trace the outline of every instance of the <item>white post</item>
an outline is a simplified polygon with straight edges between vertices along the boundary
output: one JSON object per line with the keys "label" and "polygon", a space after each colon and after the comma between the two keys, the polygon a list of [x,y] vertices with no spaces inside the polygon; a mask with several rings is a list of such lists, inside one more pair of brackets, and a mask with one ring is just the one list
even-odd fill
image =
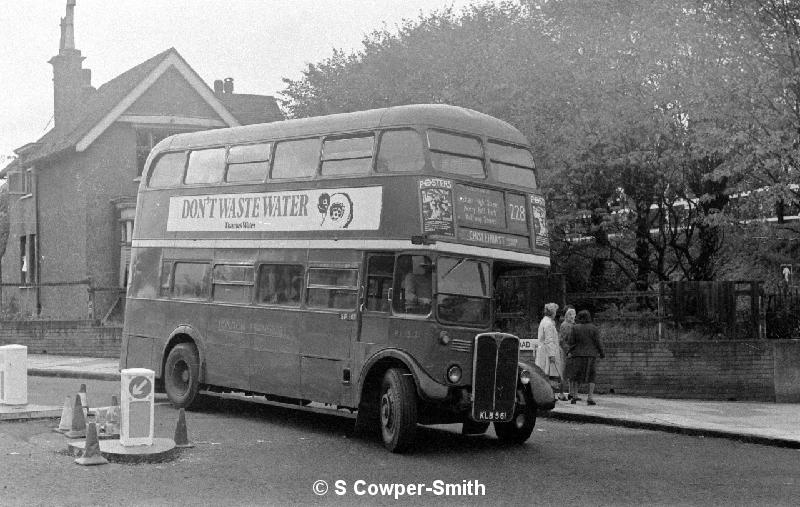
{"label": "white post", "polygon": [[27,347],[22,345],[15,345],[10,345],[0,346],[0,404],[13,405],[27,405]]}
{"label": "white post", "polygon": [[126,446],[153,445],[154,427],[154,371],[142,368],[134,368],[121,370],[121,413],[120,444]]}

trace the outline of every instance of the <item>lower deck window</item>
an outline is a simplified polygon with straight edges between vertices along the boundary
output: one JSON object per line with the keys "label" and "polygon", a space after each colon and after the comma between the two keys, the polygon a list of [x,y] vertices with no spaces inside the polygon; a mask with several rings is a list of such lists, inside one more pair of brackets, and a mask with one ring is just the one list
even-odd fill
{"label": "lower deck window", "polygon": [[258,280],[257,302],[261,304],[272,304],[292,306],[296,306],[300,304],[303,281],[304,267],[299,265],[263,264],[259,267]]}
{"label": "lower deck window", "polygon": [[207,299],[210,275],[210,267],[207,263],[184,262],[175,262],[173,269],[173,280],[171,294],[174,298],[189,299]]}
{"label": "lower deck window", "polygon": [[253,266],[239,265],[219,264],[214,266],[213,275],[213,298],[215,301],[246,304],[251,302],[254,282],[253,279]]}
{"label": "lower deck window", "polygon": [[326,268],[310,268],[309,272],[308,285],[308,306],[316,308],[347,309],[355,309],[357,298],[358,269]]}

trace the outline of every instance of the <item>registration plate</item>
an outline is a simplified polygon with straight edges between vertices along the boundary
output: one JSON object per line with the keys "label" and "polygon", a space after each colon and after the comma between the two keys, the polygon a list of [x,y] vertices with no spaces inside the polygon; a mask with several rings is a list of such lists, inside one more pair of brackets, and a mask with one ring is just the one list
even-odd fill
{"label": "registration plate", "polygon": [[509,414],[504,411],[479,411],[477,414],[477,421],[507,421],[509,418]]}
{"label": "registration plate", "polygon": [[519,350],[524,351],[531,351],[535,350],[535,340],[533,339],[520,339],[519,341],[520,347],[519,345]]}

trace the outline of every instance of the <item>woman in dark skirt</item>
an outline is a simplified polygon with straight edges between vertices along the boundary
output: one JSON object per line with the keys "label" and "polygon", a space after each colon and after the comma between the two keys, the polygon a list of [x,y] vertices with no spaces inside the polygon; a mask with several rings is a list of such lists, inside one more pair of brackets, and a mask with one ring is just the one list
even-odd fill
{"label": "woman in dark skirt", "polygon": [[595,405],[593,398],[593,393],[595,385],[596,367],[595,363],[598,357],[604,358],[604,352],[599,337],[599,330],[591,321],[591,315],[589,311],[583,310],[578,313],[568,344],[568,352],[566,370],[567,377],[570,381],[570,396],[572,405],[576,403],[576,384],[587,383],[588,387],[587,405]]}

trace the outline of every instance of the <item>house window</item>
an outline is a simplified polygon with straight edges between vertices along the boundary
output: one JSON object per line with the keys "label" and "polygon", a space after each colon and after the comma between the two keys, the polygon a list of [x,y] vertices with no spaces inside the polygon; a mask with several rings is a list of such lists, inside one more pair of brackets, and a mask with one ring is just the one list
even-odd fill
{"label": "house window", "polygon": [[135,208],[127,208],[120,211],[120,256],[119,279],[119,287],[127,287],[129,280],[131,253],[131,249],[134,221]]}
{"label": "house window", "polygon": [[23,193],[23,171],[14,171],[9,173],[8,180],[9,193]]}
{"label": "house window", "polygon": [[23,194],[33,194],[33,173],[32,169],[25,169],[22,182],[23,184]]}
{"label": "house window", "polygon": [[37,268],[36,246],[35,234],[20,237],[20,283],[24,285],[36,284]]}

